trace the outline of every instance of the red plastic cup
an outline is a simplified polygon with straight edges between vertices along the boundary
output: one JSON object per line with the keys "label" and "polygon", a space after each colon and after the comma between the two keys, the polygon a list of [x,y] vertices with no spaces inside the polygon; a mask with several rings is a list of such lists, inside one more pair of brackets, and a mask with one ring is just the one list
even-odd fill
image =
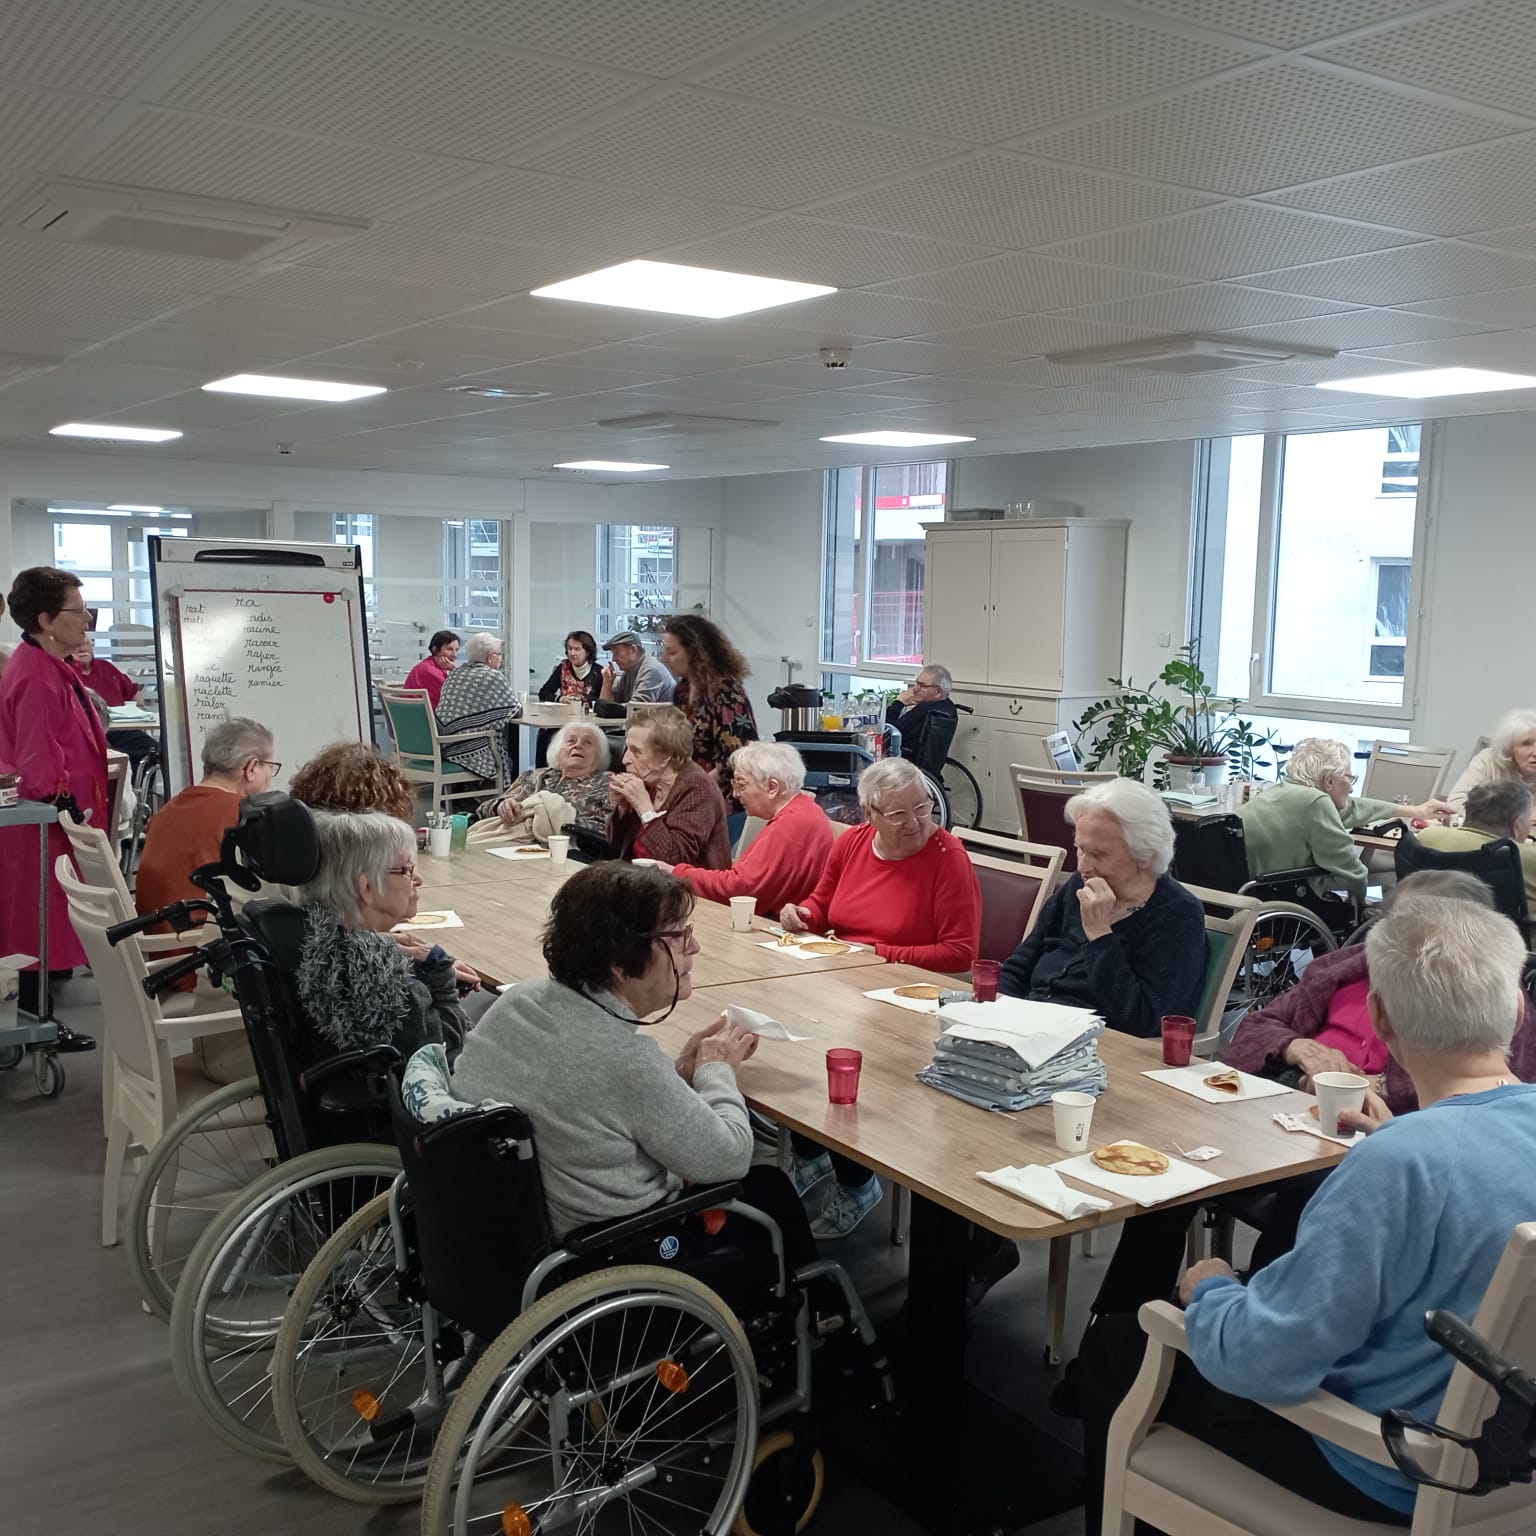
{"label": "red plastic cup", "polygon": [[1170,1066],[1187,1066],[1191,1060],[1192,1046],[1197,1021],[1187,1016],[1170,1015],[1162,1017],[1161,1024],[1164,1064]]}
{"label": "red plastic cup", "polygon": [[973,964],[972,975],[973,999],[977,1002],[991,1002],[997,999],[998,993],[1001,963],[994,960],[977,959]]}
{"label": "red plastic cup", "polygon": [[857,1100],[859,1081],[862,1063],[862,1052],[847,1048],[835,1048],[827,1051],[826,1056],[829,1101],[834,1104],[854,1104]]}

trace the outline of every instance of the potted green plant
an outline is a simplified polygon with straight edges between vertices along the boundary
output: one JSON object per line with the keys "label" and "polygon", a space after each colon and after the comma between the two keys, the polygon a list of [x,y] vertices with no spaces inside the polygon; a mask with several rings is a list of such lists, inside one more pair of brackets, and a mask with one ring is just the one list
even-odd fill
{"label": "potted green plant", "polygon": [[1238,717],[1238,700],[1218,698],[1199,665],[1197,642],[1188,642],[1148,688],[1137,685],[1130,678],[1109,680],[1117,693],[1089,705],[1075,725],[1087,768],[1096,769],[1111,762],[1124,777],[1142,778],[1152,755],[1162,754],[1154,770],[1154,783],[1161,789],[1169,786],[1170,770],[1176,770],[1185,782],[1174,787],[1192,787],[1196,780],[1213,787],[1224,782],[1230,767],[1250,779],[1259,765],[1257,754],[1273,740],[1270,732],[1256,732],[1251,722]]}

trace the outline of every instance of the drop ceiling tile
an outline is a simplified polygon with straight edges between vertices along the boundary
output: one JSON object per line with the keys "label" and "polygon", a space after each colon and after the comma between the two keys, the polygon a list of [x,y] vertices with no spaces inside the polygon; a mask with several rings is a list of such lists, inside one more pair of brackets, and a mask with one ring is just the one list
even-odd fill
{"label": "drop ceiling tile", "polygon": [[720,370],[711,376],[719,381],[723,394],[737,383],[781,385],[786,392],[810,390],[862,390],[879,395],[883,386],[906,376],[897,372],[885,372],[853,365],[839,370],[828,370],[814,360],[790,359]]}
{"label": "drop ceiling tile", "polygon": [[589,269],[581,254],[481,240],[429,230],[384,227],[329,245],[306,260],[305,267],[403,279],[429,273],[434,281],[509,293],[557,281]]}
{"label": "drop ceiling tile", "polygon": [[1005,151],[994,151],[818,205],[816,214],[853,224],[1012,249],[1021,249],[1196,208],[1209,201],[1206,196],[1099,174],[1088,170],[1031,160]]}
{"label": "drop ceiling tile", "polygon": [[1403,22],[1354,41],[1321,51],[1319,58],[1507,111],[1536,116],[1536,40],[1530,7],[1524,0],[1483,0],[1477,3]]}
{"label": "drop ceiling tile", "polygon": [[1252,286],[1281,292],[1301,293],[1368,305],[1402,304],[1525,285],[1536,280],[1536,260],[1447,241],[1434,242],[1316,264],[1285,271],[1258,273],[1247,280]]}
{"label": "drop ceiling tile", "polygon": [[971,0],[963,6],[934,6],[927,0],[872,0],[699,79],[710,87],[818,110],[834,102],[839,112],[906,129],[986,144],[1241,64],[1255,55],[1247,48],[1168,31],[1054,0],[1033,0],[1024,18],[1012,0]]}
{"label": "drop ceiling tile", "polygon": [[1368,171],[1287,192],[1272,194],[1272,202],[1443,236],[1522,223],[1536,204],[1536,135],[1523,134],[1425,159]]}
{"label": "drop ceiling tile", "polygon": [[917,375],[969,372],[972,368],[992,366],[1020,355],[1001,348],[989,348],[979,345],[956,345],[908,340],[878,342],[858,350],[858,362],[862,365],[884,371]]}
{"label": "drop ceiling tile", "polygon": [[562,356],[586,344],[568,337],[478,327],[467,316],[455,322],[431,321],[394,330],[374,344],[382,351],[387,349],[396,362],[418,357],[449,356],[476,362],[475,373],[498,365]]}
{"label": "drop ceiling tile", "polygon": [[[829,341],[860,335],[888,339],[927,334],[945,327],[978,323],[987,317],[988,311],[980,306],[927,301],[862,290],[848,290],[797,304],[782,311],[785,324],[804,329],[819,329]],[[762,323],[773,324],[771,317],[763,316]]]}
{"label": "drop ceiling tile", "polygon": [[1279,61],[1233,78],[1198,85],[1176,95],[1029,141],[1026,147],[1034,154],[1243,197],[1505,135],[1508,125],[1344,77],[1301,62]]}
{"label": "drop ceiling tile", "polygon": [[485,304],[499,296],[493,289],[446,286],[433,271],[423,275],[425,280],[406,282],[371,276],[365,279],[351,272],[325,270],[311,266],[295,266],[257,279],[239,289],[242,298],[270,300],[309,308],[361,309],[367,312],[384,312],[396,315],[402,324],[412,320],[449,315]]}
{"label": "drop ceiling tile", "polygon": [[941,269],[997,254],[992,248],[910,237],[798,216],[779,216],[729,234],[666,249],[664,259],[688,264],[811,282],[841,288],[862,286]]}
{"label": "drop ceiling tile", "polygon": [[[829,333],[824,330],[798,328],[793,325],[776,325],[761,316],[750,316],[735,320],[710,321],[663,333],[654,338],[657,343],[679,351],[704,354],[717,359],[710,367],[724,366],[733,361],[770,361],[794,357],[814,357],[822,346],[829,344]],[[877,338],[833,332],[832,339],[858,347]]]}
{"label": "drop ceiling tile", "polygon": [[1391,371],[1375,365],[1384,357],[1426,367],[1464,366],[1536,374],[1536,333],[1528,331],[1505,331],[1384,349],[1365,349],[1353,355],[1362,360],[1374,360],[1359,371],[1363,374]]}
{"label": "drop ceiling tile", "polygon": [[209,379],[241,371],[276,371],[276,366],[292,355],[278,339],[212,332],[206,328],[163,322],[133,330],[90,356],[105,363],[122,362],[138,365],[199,368]]}
{"label": "drop ceiling tile", "polygon": [[1113,344],[1146,338],[1158,333],[1125,325],[1099,325],[1055,314],[1041,314],[957,328],[920,338],[959,347],[974,346],[1003,352],[1015,359],[1059,351]]}
{"label": "drop ceiling tile", "polygon": [[664,380],[708,373],[727,360],[698,352],[642,342],[615,342],[570,353],[565,360],[576,366],[603,369],[611,367],[626,373],[641,373],[649,380]]}
{"label": "drop ceiling tile", "polygon": [[1252,39],[1282,49],[1300,48],[1422,8],[1426,0],[1129,0],[1137,7],[1175,20]]}
{"label": "drop ceiling tile", "polygon": [[1036,255],[1011,254],[939,273],[882,285],[876,291],[905,296],[979,305],[1004,316],[1034,313],[1153,291],[1170,286],[1167,279],[1118,269],[1090,266]]}
{"label": "drop ceiling tile", "polygon": [[1090,306],[1071,311],[1072,317],[1108,324],[1124,323],[1160,334],[1221,331],[1333,312],[1345,307],[1324,299],[1296,297],[1227,284],[1211,284],[1186,287],[1149,296]]}
{"label": "drop ceiling tile", "polygon": [[779,208],[853,189],[871,179],[891,175],[946,157],[953,150],[942,145],[708,96],[672,91],[526,162],[530,168],[611,185]]}
{"label": "drop ceiling tile", "polygon": [[346,144],[179,111],[145,108],[83,165],[79,174],[88,178],[355,218],[375,218],[438,190],[470,168],[457,161],[388,148]]}
{"label": "drop ceiling tile", "polygon": [[99,122],[113,107],[108,100],[57,94],[39,89],[13,85],[0,85],[0,149],[7,171],[48,171],[66,154],[71,140]]}
{"label": "drop ceiling tile", "polygon": [[8,0],[5,9],[4,74],[17,81],[103,96],[120,96],[155,54],[175,37],[178,28],[195,17],[201,0],[61,0]]}
{"label": "drop ceiling tile", "polygon": [[492,329],[530,332],[570,338],[572,348],[595,341],[663,337],[670,331],[698,323],[690,318],[520,295],[476,307],[470,314],[458,317],[460,323]]}
{"label": "drop ceiling tile", "polygon": [[1536,223],[1511,228],[1490,230],[1466,236],[1469,243],[1536,256]]}
{"label": "drop ceiling tile", "polygon": [[1237,330],[1236,334],[1262,339],[1344,349],[1431,340],[1474,332],[1480,328],[1477,324],[1394,309],[1362,309],[1310,319],[1266,324]]}
{"label": "drop ceiling tile", "polygon": [[235,295],[210,298],[182,311],[176,318],[177,323],[229,334],[249,333],[253,338],[285,338],[283,344],[315,351],[326,344],[350,341],[395,329],[401,322],[389,313],[322,309],[301,310],[291,306]]}
{"label": "drop ceiling tile", "polygon": [[1429,315],[1467,323],[1481,329],[1514,328],[1536,325],[1536,284],[1517,288],[1458,297],[1445,298],[1407,307],[1406,313]]}
{"label": "drop ceiling tile", "polygon": [[0,272],[45,277],[55,282],[78,280],[97,284],[186,293],[205,293],[242,282],[249,276],[249,270],[230,263],[70,243],[53,238],[17,234],[0,237]]}

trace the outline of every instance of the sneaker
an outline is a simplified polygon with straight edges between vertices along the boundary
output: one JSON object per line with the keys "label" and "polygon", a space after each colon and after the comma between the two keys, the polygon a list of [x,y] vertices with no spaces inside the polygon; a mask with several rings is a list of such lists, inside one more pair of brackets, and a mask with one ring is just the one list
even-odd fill
{"label": "sneaker", "polygon": [[883,1197],[883,1189],[876,1177],[872,1174],[863,1185],[849,1187],[835,1182],[825,1195],[820,1213],[811,1224],[812,1235],[819,1239],[839,1239],[851,1233],[868,1213],[878,1206]]}
{"label": "sneaker", "polygon": [[825,1152],[814,1158],[803,1158],[797,1153],[792,1155],[792,1167],[791,1174],[797,1195],[803,1197],[807,1192],[832,1174],[831,1157]]}

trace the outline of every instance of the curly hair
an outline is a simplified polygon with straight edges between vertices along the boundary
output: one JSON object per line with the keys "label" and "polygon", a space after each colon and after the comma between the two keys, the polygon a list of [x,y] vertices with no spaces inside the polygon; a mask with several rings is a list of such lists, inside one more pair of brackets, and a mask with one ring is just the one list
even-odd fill
{"label": "curly hair", "polygon": [[662,625],[662,633],[673,635],[689,657],[690,697],[696,700],[713,695],[724,678],[733,677],[740,680],[749,675],[750,669],[745,659],[714,622],[694,614],[669,616]]}
{"label": "curly hair", "polygon": [[12,618],[24,634],[36,634],[43,614],[57,614],[63,608],[68,592],[81,586],[79,578],[70,572],[47,566],[22,569],[14,579],[8,597]]}
{"label": "curly hair", "polygon": [[414,826],[415,817],[415,790],[410,780],[375,747],[354,741],[330,744],[301,766],[291,779],[289,795],[316,810],[357,812],[378,811]]}
{"label": "curly hair", "polygon": [[625,977],[641,976],[649,963],[656,934],[686,922],[694,907],[695,896],[687,883],[663,872],[618,861],[606,861],[583,868],[566,881],[552,899],[542,938],[543,953],[552,979],[574,989],[591,993],[610,988],[615,970]]}
{"label": "curly hair", "polygon": [[595,663],[598,658],[598,648],[596,640],[590,632],[578,629],[570,632],[565,636],[565,645],[574,640],[582,646],[585,653],[587,663]]}

